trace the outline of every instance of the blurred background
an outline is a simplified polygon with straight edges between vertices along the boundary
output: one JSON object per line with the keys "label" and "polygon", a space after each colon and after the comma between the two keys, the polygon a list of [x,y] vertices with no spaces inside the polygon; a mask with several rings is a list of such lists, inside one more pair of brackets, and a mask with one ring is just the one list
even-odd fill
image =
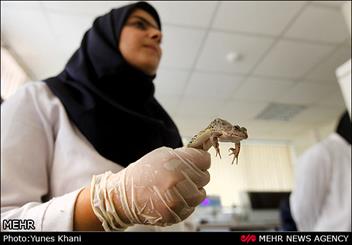
{"label": "blurred background", "polygon": [[[278,210],[281,200],[287,198],[293,186],[295,161],[307,148],[318,142],[334,130],[339,117],[346,108],[344,92],[340,85],[339,69],[347,64],[350,70],[351,48],[351,1],[169,1],[148,1],[157,9],[161,17],[163,32],[163,58],[155,81],[156,97],[174,119],[186,144],[190,138],[208,125],[214,118],[219,117],[248,128],[249,139],[242,142],[238,165],[231,165],[231,158],[227,156],[227,150],[232,144],[220,143],[222,159],[216,158],[212,148],[211,182],[206,186],[208,197],[186,223],[189,229],[197,230],[276,229],[280,223]],[[1,96],[4,101],[15,92],[18,87],[29,81],[39,81],[59,73],[75,50],[79,47],[81,39],[96,17],[104,14],[113,8],[125,5],[129,1],[79,1],[75,2],[45,1],[1,1]]]}

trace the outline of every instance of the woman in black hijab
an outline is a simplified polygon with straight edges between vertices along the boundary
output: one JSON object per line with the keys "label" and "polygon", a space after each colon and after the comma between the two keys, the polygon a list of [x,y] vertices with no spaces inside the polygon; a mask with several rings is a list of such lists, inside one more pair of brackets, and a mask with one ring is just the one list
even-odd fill
{"label": "woman in black hijab", "polygon": [[[91,29],[85,34],[80,47],[71,58],[62,73],[55,77],[45,80],[52,91],[62,102],[70,118],[81,132],[101,155],[121,165],[126,166],[157,147],[166,146],[174,148],[182,146],[182,142],[178,131],[174,123],[154,97],[154,86],[153,81],[161,56],[160,44],[162,39],[161,26],[158,14],[152,6],[144,2],[139,2],[118,9],[114,9],[109,13],[96,19]],[[122,29],[126,22],[128,16],[137,8],[145,11],[151,15],[155,23],[153,24],[144,19],[137,18],[129,24],[137,29],[135,33],[123,35]],[[138,32],[138,30],[146,30],[152,27],[150,33]],[[143,36],[136,38],[136,33]]]}
{"label": "woman in black hijab", "polygon": [[[205,196],[203,186],[209,182],[209,175],[206,170],[210,165],[209,155],[204,152],[200,153],[184,148],[173,151],[169,148],[157,148],[161,146],[168,146],[174,148],[182,146],[181,140],[175,125],[153,96],[154,88],[152,81],[161,57],[161,25],[156,11],[148,4],[141,2],[123,8],[112,10],[108,15],[98,18],[83,40],[81,47],[69,62],[64,72],[55,79],[47,81],[50,87],[67,106],[70,117],[99,152],[109,159],[125,166],[138,159],[134,164],[116,174],[109,172],[93,177],[90,189],[86,188],[78,197],[75,209],[75,230],[90,230],[102,226],[106,230],[123,230],[132,225],[138,224],[164,226],[178,223],[190,215]],[[91,206],[86,205],[89,193]]]}
{"label": "woman in black hijab", "polygon": [[153,83],[161,56],[161,25],[158,14],[152,6],[144,2],[138,2],[113,10],[95,20],[92,27],[85,33],[81,45],[58,76],[47,79],[43,82],[28,83],[1,106],[2,124],[1,145],[2,161],[1,182],[2,186],[1,213],[2,219],[29,219],[34,221],[33,227],[37,230],[123,230],[137,224],[156,226],[172,225],[185,219],[206,196],[204,187],[209,181],[210,154],[205,151],[182,147],[180,135],[174,123],[154,97],[154,87]]}

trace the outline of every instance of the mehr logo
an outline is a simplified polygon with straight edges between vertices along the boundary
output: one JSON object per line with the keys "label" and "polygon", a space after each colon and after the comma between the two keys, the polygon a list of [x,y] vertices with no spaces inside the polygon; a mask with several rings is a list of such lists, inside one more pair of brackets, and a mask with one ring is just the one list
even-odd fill
{"label": "mehr logo", "polygon": [[2,223],[2,229],[5,230],[35,230],[34,224],[34,220],[30,219],[4,219]]}
{"label": "mehr logo", "polygon": [[245,235],[241,235],[240,238],[241,242],[244,243],[256,242],[256,235],[252,234],[249,234]]}

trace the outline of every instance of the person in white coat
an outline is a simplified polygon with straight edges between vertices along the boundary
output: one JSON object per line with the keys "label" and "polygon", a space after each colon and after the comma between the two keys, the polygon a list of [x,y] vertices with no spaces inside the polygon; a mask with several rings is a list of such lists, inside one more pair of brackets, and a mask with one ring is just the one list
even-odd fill
{"label": "person in white coat", "polygon": [[290,199],[290,205],[292,216],[299,231],[351,231],[351,120],[347,111],[341,117],[337,127],[336,132],[331,133],[328,137],[306,151],[301,157],[296,166],[294,187]]}
{"label": "person in white coat", "polygon": [[38,231],[62,231],[85,230],[125,231],[134,226],[163,227],[179,223],[190,215],[206,196],[204,187],[209,181],[210,154],[205,151],[182,147],[182,141],[175,124],[155,98],[153,81],[161,58],[161,24],[156,10],[147,2],[137,2],[111,11],[95,20],[92,27],[85,33],[81,45],[67,63],[64,70],[57,76],[38,82],[27,83],[1,105],[1,230],[12,230],[11,222],[18,220],[31,225],[21,228]]}

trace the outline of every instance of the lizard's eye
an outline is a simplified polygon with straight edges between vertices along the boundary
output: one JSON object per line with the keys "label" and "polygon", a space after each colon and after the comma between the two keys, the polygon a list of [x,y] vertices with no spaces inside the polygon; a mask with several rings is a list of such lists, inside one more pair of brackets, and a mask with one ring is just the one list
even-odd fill
{"label": "lizard's eye", "polygon": [[234,125],[234,128],[238,130],[240,129],[239,125]]}

